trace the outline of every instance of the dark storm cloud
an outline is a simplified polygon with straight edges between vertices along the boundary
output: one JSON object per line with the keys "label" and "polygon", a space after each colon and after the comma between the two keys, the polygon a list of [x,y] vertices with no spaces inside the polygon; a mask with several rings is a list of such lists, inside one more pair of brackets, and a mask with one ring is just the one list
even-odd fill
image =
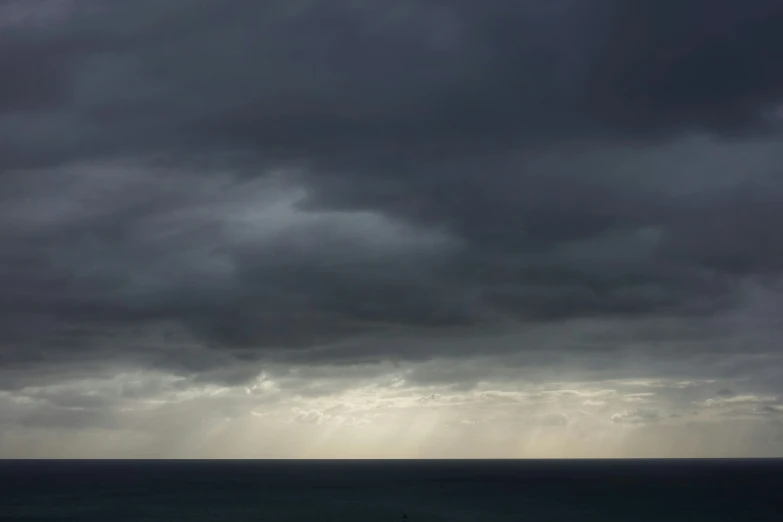
{"label": "dark storm cloud", "polygon": [[[665,157],[668,144],[695,130],[724,138],[763,133],[774,161],[783,155],[774,144],[772,118],[783,96],[783,6],[771,0],[709,1],[468,2],[218,1],[141,0],[136,2],[80,0],[34,22],[5,23],[0,41],[0,265],[3,359],[6,364],[37,364],[95,351],[115,359],[129,354],[150,364],[181,364],[192,352],[163,349],[180,343],[235,348],[314,347],[355,335],[397,331],[443,331],[486,324],[671,313],[704,314],[723,306],[738,277],[781,271],[783,259],[775,233],[783,224],[783,191],[775,162],[754,165],[738,191],[735,183],[716,183],[726,165],[717,165],[683,191],[685,176],[647,166],[647,149]],[[189,371],[200,371],[225,360],[193,358]],[[707,162],[713,150],[696,143],[694,150]],[[339,348],[359,360],[367,347]],[[22,5],[11,1],[1,16]]]}
{"label": "dark storm cloud", "polygon": [[7,113],[52,108],[58,104],[67,101],[68,91],[65,72],[59,60],[60,55],[68,53],[50,44],[38,42],[31,42],[5,33],[0,38],[0,47],[4,51],[0,58],[0,70],[5,80],[0,87],[0,111]]}
{"label": "dark storm cloud", "polygon": [[137,152],[193,145],[247,147],[296,159],[357,163],[367,153],[386,154],[401,163],[409,154],[442,156],[443,152],[529,140],[538,141],[608,132],[625,137],[654,132],[678,132],[696,127],[738,132],[759,124],[780,101],[783,74],[775,65],[781,61],[783,10],[775,0],[670,2],[602,0],[583,2],[396,2],[305,1],[221,4],[213,1],[82,2],[50,23],[4,31],[2,73],[8,79],[0,93],[0,106],[6,111],[60,107],[50,118],[72,118],[86,140],[61,154],[72,157],[109,151]]}
{"label": "dark storm cloud", "polygon": [[737,274],[760,273],[776,273],[783,269],[783,244],[776,239],[783,223],[783,183],[783,174],[778,167],[771,167],[775,174],[760,183],[739,184],[728,189],[693,198],[673,218],[668,236],[661,246],[662,255],[672,255],[698,265],[708,266],[724,272]]}
{"label": "dark storm cloud", "polygon": [[772,0],[742,2],[700,0],[674,1],[639,0],[631,2],[610,0],[606,12],[606,35],[596,68],[598,81],[590,93],[603,94],[613,110],[609,112],[613,120],[641,130],[668,130],[685,127],[704,127],[732,133],[740,132],[769,121],[770,113],[780,102],[783,74],[773,65],[783,53],[783,36],[780,30],[783,19],[783,5]]}

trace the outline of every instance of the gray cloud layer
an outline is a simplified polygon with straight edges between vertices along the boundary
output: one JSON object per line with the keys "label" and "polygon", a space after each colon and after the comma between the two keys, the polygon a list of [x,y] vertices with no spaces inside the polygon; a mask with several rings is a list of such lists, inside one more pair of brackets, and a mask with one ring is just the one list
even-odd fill
{"label": "gray cloud layer", "polygon": [[[783,6],[775,0],[718,1],[610,0],[544,2],[492,1],[191,1],[170,0],[39,2],[3,2],[0,18],[0,226],[0,365],[13,369],[102,361],[169,366],[196,373],[250,359],[283,357],[300,362],[424,359],[443,352],[459,355],[492,348],[440,348],[411,340],[553,321],[595,320],[666,321],[673,316],[701,321],[742,307],[748,288],[764,288],[764,310],[779,306],[779,275],[783,265],[783,190],[778,126],[783,85]],[[698,350],[716,350],[703,329]],[[767,340],[754,349],[774,350]]]}

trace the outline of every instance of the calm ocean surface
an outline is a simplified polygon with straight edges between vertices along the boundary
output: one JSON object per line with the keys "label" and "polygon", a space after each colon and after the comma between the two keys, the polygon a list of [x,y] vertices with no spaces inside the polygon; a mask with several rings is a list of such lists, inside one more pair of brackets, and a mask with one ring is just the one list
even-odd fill
{"label": "calm ocean surface", "polygon": [[411,522],[461,521],[631,521],[635,522],[714,521],[783,521],[783,461],[741,460],[735,461],[0,461],[0,520],[29,521],[288,521],[397,522],[405,511]]}

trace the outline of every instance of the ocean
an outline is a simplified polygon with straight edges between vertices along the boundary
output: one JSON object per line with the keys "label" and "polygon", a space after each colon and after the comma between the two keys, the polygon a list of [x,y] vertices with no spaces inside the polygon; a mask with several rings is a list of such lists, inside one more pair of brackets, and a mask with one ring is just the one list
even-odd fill
{"label": "ocean", "polygon": [[724,521],[728,522],[783,521],[783,460],[639,460],[379,461],[8,461],[0,461],[0,521],[142,521],[399,522],[406,514],[408,522],[469,521],[473,522],[518,521],[586,522],[595,521],[662,522]]}

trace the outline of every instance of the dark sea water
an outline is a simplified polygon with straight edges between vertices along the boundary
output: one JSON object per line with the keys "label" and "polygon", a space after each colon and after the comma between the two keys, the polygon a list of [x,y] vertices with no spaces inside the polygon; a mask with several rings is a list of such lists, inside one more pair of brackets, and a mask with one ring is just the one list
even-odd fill
{"label": "dark sea water", "polygon": [[410,522],[465,521],[558,521],[568,522],[606,521],[661,522],[690,521],[783,521],[783,460],[699,461],[462,461],[0,461],[0,520],[29,521],[292,521],[397,522],[405,511]]}

